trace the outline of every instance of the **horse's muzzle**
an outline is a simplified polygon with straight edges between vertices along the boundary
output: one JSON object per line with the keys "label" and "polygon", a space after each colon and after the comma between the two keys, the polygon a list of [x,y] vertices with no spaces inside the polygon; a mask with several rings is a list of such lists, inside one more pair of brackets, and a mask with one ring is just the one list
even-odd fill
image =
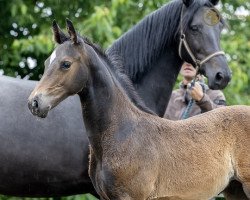
{"label": "horse's muzzle", "polygon": [[32,114],[39,117],[44,118],[46,117],[50,109],[50,106],[43,106],[42,102],[41,101],[38,96],[35,96],[35,97],[28,100],[28,107]]}
{"label": "horse's muzzle", "polygon": [[223,89],[228,85],[228,84],[231,80],[231,73],[229,74],[225,74],[224,72],[224,74],[220,72],[219,72],[215,75],[214,80],[211,84],[209,83],[208,82],[209,88],[216,90]]}

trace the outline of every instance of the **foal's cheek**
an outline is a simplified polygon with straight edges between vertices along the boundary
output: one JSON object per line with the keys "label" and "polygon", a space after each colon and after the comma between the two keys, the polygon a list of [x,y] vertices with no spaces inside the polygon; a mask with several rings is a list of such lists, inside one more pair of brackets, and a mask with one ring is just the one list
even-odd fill
{"label": "foal's cheek", "polygon": [[66,85],[69,94],[72,95],[76,94],[82,90],[84,85],[86,85],[87,78],[87,74],[85,73],[81,73],[81,71],[75,74],[71,77],[70,76],[68,80],[67,78],[67,87]]}

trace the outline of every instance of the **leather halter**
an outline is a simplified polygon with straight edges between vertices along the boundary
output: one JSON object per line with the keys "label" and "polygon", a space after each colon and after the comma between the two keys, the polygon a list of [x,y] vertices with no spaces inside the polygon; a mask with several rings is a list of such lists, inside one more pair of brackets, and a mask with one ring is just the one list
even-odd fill
{"label": "leather halter", "polygon": [[183,32],[183,17],[184,3],[182,6],[180,20],[181,20],[180,27],[180,40],[178,52],[181,59],[183,60],[181,52],[182,48],[183,45],[184,47],[188,53],[192,60],[195,64],[195,66],[194,66],[197,70],[197,74],[199,70],[202,64],[203,64],[212,58],[219,55],[225,55],[225,52],[223,51],[217,51],[209,55],[202,60],[200,60],[195,57],[186,40],[186,37],[184,33]]}

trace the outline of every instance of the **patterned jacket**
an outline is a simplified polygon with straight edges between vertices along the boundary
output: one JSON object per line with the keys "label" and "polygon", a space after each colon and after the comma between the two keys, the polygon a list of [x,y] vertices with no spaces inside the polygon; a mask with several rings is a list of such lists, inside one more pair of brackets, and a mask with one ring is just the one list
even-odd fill
{"label": "patterned jacket", "polygon": [[[208,88],[208,86],[204,84],[204,97],[198,102],[195,101],[190,109],[188,117],[194,116],[214,109],[222,106],[226,106],[226,102],[224,94],[219,90],[212,90]],[[173,91],[167,108],[163,117],[172,120],[178,120],[182,119],[184,113],[191,98],[189,94],[188,94],[186,90],[186,86],[185,86],[181,84],[179,89]]]}

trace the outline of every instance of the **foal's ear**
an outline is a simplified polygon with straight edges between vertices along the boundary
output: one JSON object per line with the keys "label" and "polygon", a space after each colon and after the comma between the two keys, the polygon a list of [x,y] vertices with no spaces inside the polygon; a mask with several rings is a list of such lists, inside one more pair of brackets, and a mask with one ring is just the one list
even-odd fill
{"label": "foal's ear", "polygon": [[52,27],[54,38],[55,42],[59,43],[57,44],[62,44],[64,42],[68,40],[67,36],[65,35],[58,25],[55,20],[53,20]]}
{"label": "foal's ear", "polygon": [[220,0],[210,0],[210,1],[213,5],[217,5],[219,1]]}
{"label": "foal's ear", "polygon": [[184,3],[186,7],[188,7],[192,4],[194,0],[181,0],[183,1],[183,5]]}
{"label": "foal's ear", "polygon": [[77,35],[74,27],[72,22],[68,19],[66,19],[66,23],[68,32],[70,36],[71,42],[72,40],[74,44],[77,44],[78,42]]}

